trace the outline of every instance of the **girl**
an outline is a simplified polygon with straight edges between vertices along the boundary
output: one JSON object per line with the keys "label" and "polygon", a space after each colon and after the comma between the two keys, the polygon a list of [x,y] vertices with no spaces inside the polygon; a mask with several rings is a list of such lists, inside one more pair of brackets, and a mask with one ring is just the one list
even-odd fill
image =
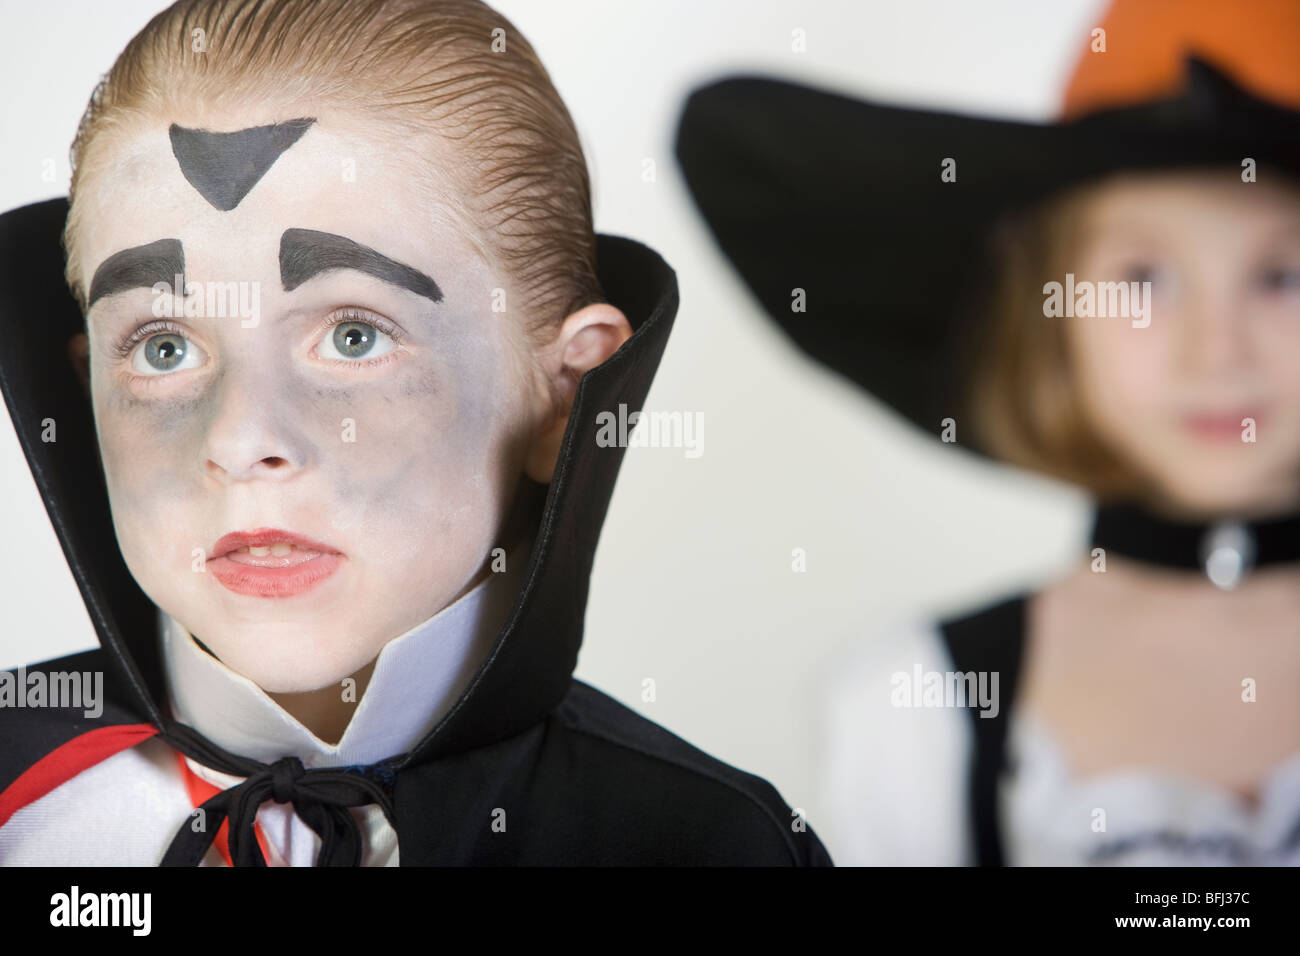
{"label": "girl", "polygon": [[[1300,494],[1300,73],[1300,7],[1287,2],[1253,4],[1249,14],[1210,2],[1119,1],[1088,39],[1057,124],[1039,126],[880,107],[766,80],[733,80],[697,93],[683,119],[678,148],[690,182],[723,247],[801,347],[897,407],[918,425],[1004,461],[1077,483],[1099,500],[1091,547],[1066,574],[954,620],[905,622],[864,638],[836,674],[826,696],[826,785],[837,859],[854,863],[1225,864],[1300,863]],[[791,288],[806,289],[808,312],[791,312]],[[782,137],[744,139],[780,120]]]}

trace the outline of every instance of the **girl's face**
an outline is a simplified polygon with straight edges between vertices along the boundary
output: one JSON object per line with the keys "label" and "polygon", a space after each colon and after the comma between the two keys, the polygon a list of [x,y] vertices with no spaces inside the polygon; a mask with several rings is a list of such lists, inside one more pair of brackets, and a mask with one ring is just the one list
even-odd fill
{"label": "girl's face", "polygon": [[[145,592],[229,666],[273,693],[323,688],[364,667],[388,641],[422,622],[467,590],[490,559],[548,401],[518,317],[495,306],[510,301],[510,283],[483,260],[467,227],[440,207],[417,199],[416,182],[453,190],[428,153],[349,125],[342,117],[320,114],[228,212],[204,198],[183,172],[165,120],[143,126],[112,141],[110,163],[89,177],[76,201],[86,204],[78,241],[85,289],[108,289],[87,310],[92,404],[117,539],[130,571]],[[181,127],[232,130],[287,120],[283,115],[248,124],[245,117],[174,117]],[[191,174],[229,191],[227,173],[243,164],[244,156],[229,155]],[[184,299],[154,289],[171,288],[183,260]],[[273,529],[250,541],[227,536]]]}
{"label": "girl's face", "polygon": [[1084,205],[1074,281],[1151,282],[1147,316],[1056,318],[1064,323],[1086,417],[1102,437],[1151,481],[1158,505],[1190,516],[1232,512],[1264,514],[1300,503],[1300,188],[1260,182],[1248,184],[1205,173],[1125,175],[1098,186]]}

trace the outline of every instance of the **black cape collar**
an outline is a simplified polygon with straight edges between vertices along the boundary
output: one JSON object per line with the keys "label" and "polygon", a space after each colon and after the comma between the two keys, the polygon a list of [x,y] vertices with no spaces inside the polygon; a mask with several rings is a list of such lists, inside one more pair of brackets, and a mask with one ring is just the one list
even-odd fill
{"label": "black cape collar", "polygon": [[[7,347],[0,351],[0,386],[20,443],[106,655],[105,694],[116,722],[148,722],[185,752],[197,736],[171,721],[164,708],[166,692],[158,647],[155,607],[130,576],[115,539],[90,405],[68,357],[67,341],[84,328],[84,319],[64,280],[61,239],[68,203],[61,198],[25,206],[0,215],[0,309]],[[395,769],[505,739],[536,723],[562,699],[569,687],[582,638],[586,600],[595,549],[624,450],[598,444],[596,418],[601,410],[640,409],[665,347],[679,301],[675,273],[656,252],[630,239],[601,235],[598,246],[599,277],[608,300],[624,312],[635,333],[614,356],[582,377],[519,596],[486,660],[450,712]],[[42,439],[52,420],[57,441]]]}

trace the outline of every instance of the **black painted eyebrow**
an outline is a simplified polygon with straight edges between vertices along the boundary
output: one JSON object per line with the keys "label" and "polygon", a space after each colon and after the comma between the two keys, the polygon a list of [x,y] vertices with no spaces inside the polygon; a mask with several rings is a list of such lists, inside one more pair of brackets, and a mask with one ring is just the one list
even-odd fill
{"label": "black painted eyebrow", "polygon": [[291,291],[320,273],[336,269],[351,269],[365,273],[425,297],[436,303],[441,301],[443,297],[437,283],[423,272],[389,258],[369,247],[335,234],[307,229],[292,228],[283,232],[280,250],[280,267],[284,291]]}
{"label": "black painted eyebrow", "polygon": [[168,238],[119,251],[105,259],[95,271],[91,284],[87,305],[88,310],[99,298],[140,287],[151,288],[160,281],[172,288],[176,275],[184,275],[184,254],[180,239]]}

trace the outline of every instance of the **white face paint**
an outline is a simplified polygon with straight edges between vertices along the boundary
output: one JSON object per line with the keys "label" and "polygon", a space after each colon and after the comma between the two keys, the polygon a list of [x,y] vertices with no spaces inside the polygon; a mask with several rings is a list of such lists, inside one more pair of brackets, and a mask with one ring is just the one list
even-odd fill
{"label": "white face paint", "polygon": [[[454,188],[429,153],[348,124],[342,116],[317,110],[316,121],[230,212],[213,208],[182,175],[168,138],[169,122],[224,131],[252,126],[247,117],[170,117],[99,146],[109,161],[86,181],[76,200],[85,210],[79,248],[86,287],[99,264],[114,253],[169,237],[182,243],[189,302],[209,304],[208,283],[242,283],[243,303],[257,302],[256,321],[228,303],[226,314],[173,317],[171,297],[142,286],[99,299],[88,312],[93,409],[117,538],[129,569],[146,594],[232,668],[273,693],[322,689],[363,668],[391,640],[433,615],[474,584],[497,541],[547,400],[518,316],[492,311],[493,289],[511,287],[475,250],[484,240],[420,194]],[[229,533],[262,528],[288,530],[339,551],[333,572],[312,586],[275,597],[237,593],[219,581],[213,544]],[[286,293],[281,282],[280,238],[290,228],[341,236],[432,277],[443,294],[440,303],[352,268],[325,271]],[[140,339],[123,355],[115,348],[135,333]],[[268,114],[262,124],[305,114]]]}

